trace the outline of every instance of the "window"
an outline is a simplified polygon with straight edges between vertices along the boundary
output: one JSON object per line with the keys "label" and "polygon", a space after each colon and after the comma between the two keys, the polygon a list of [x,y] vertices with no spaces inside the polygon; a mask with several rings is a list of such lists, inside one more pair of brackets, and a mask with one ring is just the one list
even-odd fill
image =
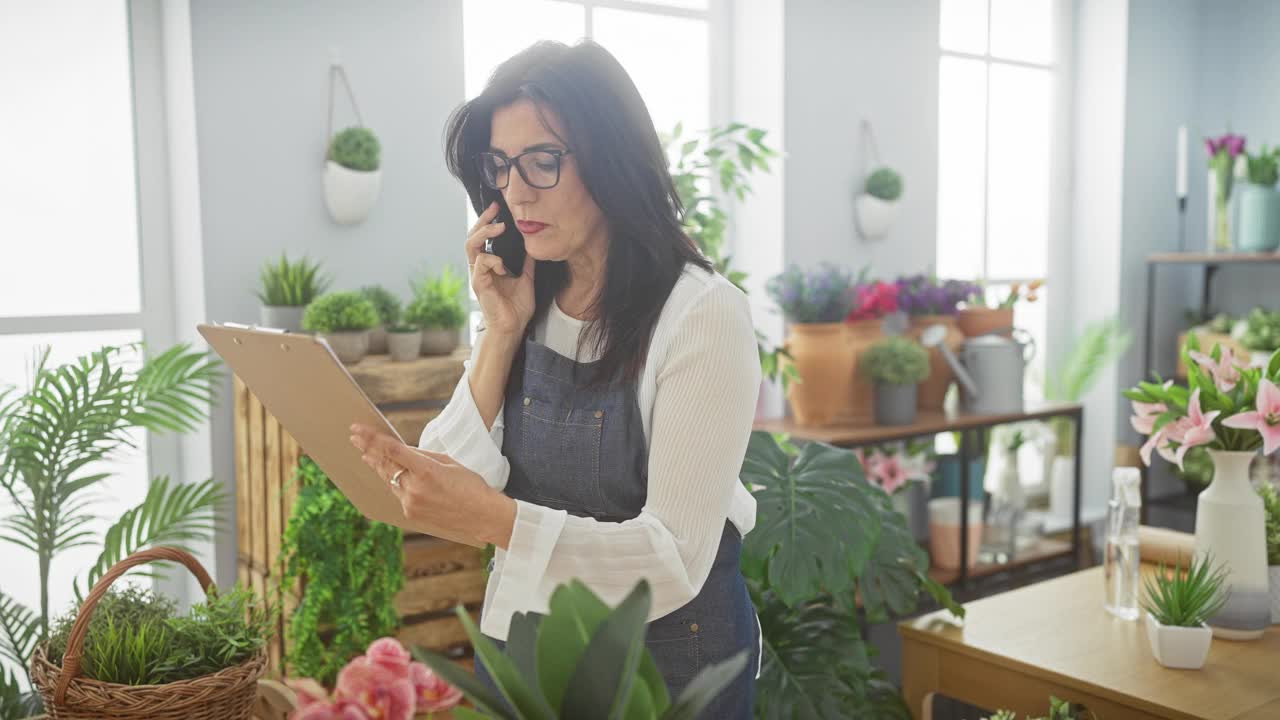
{"label": "window", "polygon": [[[989,284],[991,297],[1006,295],[1011,284],[1045,277],[1048,269],[1055,72],[1055,0],[942,0],[940,8],[938,224],[937,239],[937,273],[945,277],[977,278]],[[1030,331],[1044,351],[1047,288],[1040,289],[1037,303],[1017,305],[1016,324]],[[1034,377],[1043,374],[1042,352],[1037,354]]]}
{"label": "window", "polygon": [[[0,153],[6,159],[0,177],[0,384],[27,388],[29,371],[37,346],[51,346],[50,364],[64,363],[107,344],[120,345],[142,341],[144,322],[136,190],[133,99],[127,3],[121,1],[69,0],[60,3],[22,2],[5,4],[0,29],[0,87],[4,87],[6,111],[0,113]],[[94,470],[114,473],[92,510],[100,519],[91,529],[100,530],[145,495],[149,473],[146,437],[138,436],[137,449]],[[51,608],[60,614],[72,600],[72,578],[80,576],[93,564],[99,549],[84,546],[61,553],[50,574]],[[4,591],[31,607],[39,607],[35,554],[20,552],[9,556]],[[8,498],[0,496],[0,515],[9,515]]]}
{"label": "window", "polygon": [[[478,95],[499,63],[539,40],[553,40],[571,44],[581,38],[594,39],[611,52],[627,70],[642,95],[658,131],[670,131],[680,121],[688,129],[703,129],[711,124],[711,0],[650,0],[642,3],[623,0],[464,0],[463,11],[465,93],[468,98]],[[474,224],[476,217],[467,201],[467,228]],[[473,310],[471,327],[473,332],[481,314]]]}

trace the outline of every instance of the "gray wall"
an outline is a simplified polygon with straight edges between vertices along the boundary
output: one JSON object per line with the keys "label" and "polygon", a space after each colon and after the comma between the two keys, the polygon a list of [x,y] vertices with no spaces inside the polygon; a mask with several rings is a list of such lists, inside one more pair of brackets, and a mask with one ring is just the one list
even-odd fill
{"label": "gray wall", "polygon": [[[253,295],[259,265],[283,251],[322,260],[340,289],[378,282],[404,294],[408,276],[444,262],[464,263],[460,248],[466,231],[463,193],[444,170],[441,137],[446,115],[463,100],[461,0],[382,0],[376,3],[288,0],[205,0],[191,3],[191,25],[207,316],[212,320],[255,321],[258,302]],[[361,225],[343,228],[331,222],[323,203],[320,177],[324,153],[330,48],[338,51],[353,85],[365,122],[378,134],[383,146],[382,194],[370,217]],[[234,488],[231,402],[228,392],[214,414],[212,435],[213,473]],[[235,576],[234,554],[220,553],[217,573],[223,582]],[[355,121],[345,102],[340,102],[334,125],[340,128]]]}

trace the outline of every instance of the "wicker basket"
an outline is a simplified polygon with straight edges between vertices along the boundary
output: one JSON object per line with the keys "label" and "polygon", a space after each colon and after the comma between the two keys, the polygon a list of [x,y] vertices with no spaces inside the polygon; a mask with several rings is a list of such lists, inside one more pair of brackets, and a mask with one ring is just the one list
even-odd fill
{"label": "wicker basket", "polygon": [[37,648],[32,661],[32,678],[43,699],[47,716],[53,720],[247,720],[257,695],[257,682],[264,672],[266,660],[265,649],[236,666],[193,679],[158,685],[133,686],[102,682],[80,676],[80,659],[93,610],[113,582],[133,566],[160,560],[181,563],[191,571],[207,594],[215,592],[210,576],[202,565],[187,552],[171,547],[157,547],[137,552],[113,566],[94,586],[84,601],[71,631],[61,667],[49,662],[44,644]]}

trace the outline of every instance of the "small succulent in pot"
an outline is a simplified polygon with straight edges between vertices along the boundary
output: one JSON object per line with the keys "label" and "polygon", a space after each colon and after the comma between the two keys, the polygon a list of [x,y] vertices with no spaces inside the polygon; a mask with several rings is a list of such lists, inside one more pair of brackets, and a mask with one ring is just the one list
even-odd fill
{"label": "small succulent in pot", "polygon": [[414,297],[405,312],[405,320],[422,328],[422,350],[425,355],[436,355],[449,354],[456,349],[460,341],[460,329],[465,325],[467,316],[464,303],[465,279],[446,266],[437,276],[425,278],[414,284]]}
{"label": "small succulent in pot", "polygon": [[929,353],[917,342],[902,336],[894,336],[878,342],[867,349],[859,358],[858,367],[874,384],[874,412],[877,423],[883,425],[907,425],[915,422],[918,385],[929,376]]}
{"label": "small succulent in pot", "polygon": [[332,348],[341,361],[348,364],[358,362],[368,352],[369,330],[378,324],[378,313],[373,303],[357,291],[344,291],[323,295],[308,306],[303,319],[303,328],[320,334]]}
{"label": "small succulent in pot", "polygon": [[1205,622],[1226,603],[1228,589],[1225,585],[1228,571],[1225,565],[1214,565],[1210,555],[1192,560],[1184,572],[1180,562],[1171,570],[1161,563],[1154,575],[1147,578],[1142,606],[1146,613],[1147,632],[1153,655],[1160,664],[1170,668],[1197,669],[1203,666],[1212,638],[1212,631]]}
{"label": "small succulent in pot", "polygon": [[359,292],[372,302],[377,310],[380,323],[371,331],[370,336],[369,353],[374,354],[384,354],[388,352],[387,339],[387,328],[398,323],[401,315],[401,304],[399,299],[392,293],[383,287],[378,285],[362,287]]}
{"label": "small succulent in pot", "polygon": [[392,361],[401,362],[413,360],[419,357],[421,349],[421,330],[416,325],[406,324],[397,324],[386,328],[389,351]]}
{"label": "small succulent in pot", "polygon": [[296,262],[291,262],[283,252],[278,262],[269,260],[261,269],[259,276],[260,287],[256,294],[262,304],[260,311],[260,324],[266,327],[278,328],[296,332],[302,329],[303,309],[327,288],[329,281],[320,274],[320,265],[304,257]]}

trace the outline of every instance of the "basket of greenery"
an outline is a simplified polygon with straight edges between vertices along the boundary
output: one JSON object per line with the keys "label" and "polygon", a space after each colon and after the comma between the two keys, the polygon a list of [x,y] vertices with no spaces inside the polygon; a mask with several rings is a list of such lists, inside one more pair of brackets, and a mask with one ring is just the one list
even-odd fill
{"label": "basket of greenery", "polygon": [[395,325],[399,322],[402,310],[400,300],[390,291],[379,285],[361,287],[360,293],[374,304],[378,315],[379,323],[370,333],[369,354],[384,354],[388,353],[387,331],[389,327]]}
{"label": "basket of greenery", "polygon": [[1225,604],[1227,592],[1223,585],[1228,577],[1225,564],[1213,569],[1211,557],[1206,556],[1191,561],[1184,573],[1180,562],[1170,571],[1161,562],[1156,573],[1146,579],[1143,607],[1146,613],[1146,629],[1153,656],[1162,666],[1178,669],[1198,669],[1203,666],[1209,650],[1213,632],[1205,622]]}
{"label": "basket of greenery", "polygon": [[391,360],[395,362],[404,362],[413,360],[419,357],[422,344],[422,335],[420,330],[416,325],[402,324],[388,326],[388,344]]}
{"label": "basket of greenery", "polygon": [[369,346],[369,331],[378,324],[378,313],[374,304],[358,291],[343,291],[323,295],[308,306],[303,318],[303,327],[320,335],[331,347],[341,362],[351,364],[358,362],[367,354]]}
{"label": "basket of greenery", "polygon": [[425,278],[414,285],[414,296],[405,313],[405,321],[417,326],[422,330],[421,350],[424,355],[446,355],[451,353],[460,345],[460,330],[466,322],[466,309],[464,303],[465,278],[454,273],[450,267],[445,266],[438,276]]}
{"label": "basket of greenery", "polygon": [[874,416],[878,425],[909,425],[915,421],[916,414],[918,385],[929,376],[929,354],[919,343],[902,336],[894,336],[874,344],[862,354],[858,366],[874,384]]}
{"label": "basket of greenery", "polygon": [[[55,720],[247,720],[266,664],[265,647],[271,614],[256,604],[251,593],[242,589],[219,595],[204,567],[188,552],[163,545],[135,553],[114,565],[93,587],[77,611],[57,622],[48,642],[38,646],[32,661],[32,679],[43,699],[48,716]],[[189,615],[179,615],[173,602],[137,588],[113,592],[110,585],[133,567],[157,561],[182,563],[196,577],[209,599],[193,607]]]}
{"label": "basket of greenery", "polygon": [[256,294],[262,304],[260,308],[260,324],[265,327],[276,328],[297,332],[302,329],[302,318],[306,306],[328,286],[328,280],[320,275],[319,263],[312,263],[305,257],[295,263],[289,261],[286,255],[282,253],[279,262],[269,261],[260,270],[260,287]]}

